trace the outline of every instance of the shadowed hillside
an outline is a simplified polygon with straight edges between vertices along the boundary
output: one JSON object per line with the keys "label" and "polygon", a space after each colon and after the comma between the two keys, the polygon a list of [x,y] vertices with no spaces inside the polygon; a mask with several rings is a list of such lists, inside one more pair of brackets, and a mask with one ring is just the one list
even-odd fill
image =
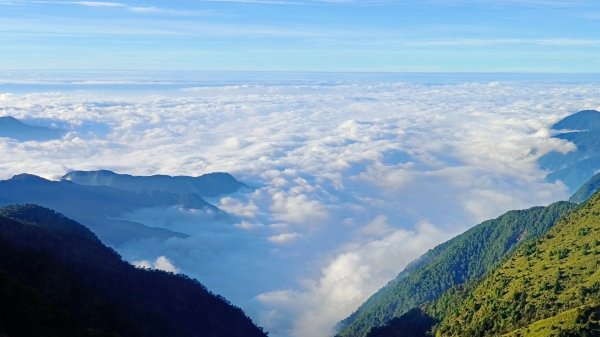
{"label": "shadowed hillside", "polygon": [[0,207],[0,314],[0,334],[13,337],[28,336],[58,336],[187,337],[264,337],[265,333],[251,322],[240,309],[233,306],[222,297],[212,294],[198,282],[181,275],[175,275],[161,271],[137,269],[125,262],[111,249],[103,245],[89,230],[78,223],[48,209],[33,205]]}
{"label": "shadowed hillside", "polygon": [[104,186],[88,186],[80,185],[67,181],[51,181],[32,175],[22,174],[5,181],[0,181],[0,204],[33,203],[54,209],[80,222],[85,224],[107,244],[117,246],[127,241],[144,238],[166,239],[172,237],[186,237],[185,234],[173,232],[162,228],[154,228],[138,223],[120,219],[126,214],[142,208],[178,206],[203,210],[209,215],[220,219],[227,214],[194,194],[181,195],[169,192],[157,191],[145,191],[135,192]]}
{"label": "shadowed hillside", "polygon": [[198,177],[180,176],[155,175],[151,176],[134,176],[126,174],[119,174],[106,170],[100,170],[98,171],[72,171],[61,178],[81,185],[108,186],[133,191],[163,191],[181,194],[195,194],[202,197],[214,197],[220,195],[233,193],[248,186],[238,181],[228,173],[209,173]]}

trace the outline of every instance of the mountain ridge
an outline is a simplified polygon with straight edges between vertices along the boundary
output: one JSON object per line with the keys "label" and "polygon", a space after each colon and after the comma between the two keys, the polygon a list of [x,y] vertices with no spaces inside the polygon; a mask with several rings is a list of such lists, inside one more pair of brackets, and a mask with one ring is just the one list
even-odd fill
{"label": "mountain ridge", "polygon": [[[596,192],[590,199],[560,221],[543,236],[524,245],[494,271],[485,277],[469,295],[457,311],[444,319],[435,336],[491,336],[509,334],[516,336],[517,330],[524,336],[531,336],[535,333],[526,328],[538,323],[537,329],[554,326],[553,336],[596,336],[600,330],[600,273],[598,256],[600,252],[600,192]],[[587,317],[587,321],[567,320],[566,317],[557,318],[573,310],[578,316],[589,308],[593,311],[580,317]]]}
{"label": "mountain ridge", "polygon": [[201,197],[214,197],[226,194],[230,194],[243,189],[248,189],[248,186],[234,178],[231,174],[223,172],[216,172],[204,174],[196,177],[186,176],[153,175],[149,176],[137,176],[126,174],[121,174],[108,170],[97,170],[95,171],[71,171],[64,175],[60,180],[67,180],[81,185],[100,186],[108,186],[136,192],[145,191],[161,191],[182,194],[196,194]]}
{"label": "mountain ridge", "polygon": [[573,143],[576,147],[576,149],[567,153],[561,153],[554,151],[546,154],[538,159],[538,163],[541,169],[546,170],[548,173],[546,180],[550,182],[562,181],[567,187],[571,194],[575,193],[586,181],[600,170],[600,112],[593,110],[584,110],[565,117],[550,128],[559,134],[552,137]]}
{"label": "mountain ridge", "polygon": [[588,200],[594,193],[600,189],[600,173],[598,173],[593,176],[578,189],[569,199],[570,202],[578,203],[582,203]]}
{"label": "mountain ridge", "polygon": [[45,127],[29,125],[12,116],[0,116],[0,137],[6,137],[14,139],[18,141],[46,141],[60,138],[64,133],[62,130]]}
{"label": "mountain ridge", "polygon": [[557,219],[574,208],[574,204],[567,202],[558,202],[545,207],[538,206],[526,210],[510,211],[495,219],[485,221],[464,233],[437,246],[411,264],[395,278],[368,299],[350,316],[339,324],[341,328],[338,337],[365,337],[373,327],[384,325],[393,318],[400,316],[409,310],[434,300],[453,287],[477,279],[497,266],[506,256],[527,239],[541,235],[555,223]]}
{"label": "mountain ridge", "polygon": [[89,186],[76,184],[67,180],[53,181],[29,174],[19,174],[10,179],[0,181],[0,201],[5,204],[16,203],[30,203],[37,204],[54,209],[87,225],[106,243],[117,246],[127,241],[142,238],[153,238],[162,240],[172,237],[187,237],[187,235],[162,228],[155,228],[131,221],[120,219],[125,214],[141,208],[158,207],[185,206],[204,210],[216,218],[227,217],[226,213],[205,201],[200,196],[180,195],[171,192],[151,191],[134,192],[107,186]]}
{"label": "mountain ridge", "polygon": [[[202,337],[206,336],[225,337],[265,337],[265,333],[259,328],[239,309],[220,296],[212,294],[201,284],[184,276],[153,270],[138,269],[126,262],[113,250],[103,245],[93,233],[80,224],[54,211],[35,205],[20,205],[0,208],[0,296],[9,296],[16,291],[34,299],[34,303],[40,304],[39,310],[45,315],[57,308],[62,308],[57,314],[58,322],[39,321],[40,317],[34,314],[26,317],[15,317],[9,322],[5,316],[0,317],[0,332],[14,337],[31,336],[22,330],[24,326],[39,332],[59,330],[62,336],[179,337]],[[27,308],[27,303],[1,300],[0,312],[10,312],[11,306]],[[66,324],[66,328],[74,330],[65,333],[55,324]],[[12,289],[12,293],[1,289]]]}
{"label": "mountain ridge", "polygon": [[[459,308],[463,306],[470,295],[479,284],[480,278],[453,287],[442,293],[438,299],[423,304],[387,322],[382,327],[373,327],[366,337],[429,337],[435,332],[437,325],[445,318],[457,314]],[[556,328],[554,324],[558,320],[566,325],[569,318],[573,334],[568,336],[586,336],[579,333],[588,328],[580,322],[588,320],[600,320],[600,306],[580,308],[576,311],[559,315],[553,318],[546,318],[533,323],[528,327],[524,327],[507,334],[506,337],[521,337],[525,336],[538,337],[546,337],[553,334]],[[573,208],[572,213],[578,209],[600,190],[597,182],[599,174],[590,179],[582,188],[569,199],[576,202],[580,205]],[[533,237],[515,252],[521,249],[531,249],[531,244]],[[418,327],[418,329],[412,329],[410,334],[405,333],[407,326]],[[600,235],[596,241],[600,243]],[[507,256],[507,259],[513,256]],[[598,326],[600,330],[600,321]],[[484,277],[488,276],[489,272]]]}

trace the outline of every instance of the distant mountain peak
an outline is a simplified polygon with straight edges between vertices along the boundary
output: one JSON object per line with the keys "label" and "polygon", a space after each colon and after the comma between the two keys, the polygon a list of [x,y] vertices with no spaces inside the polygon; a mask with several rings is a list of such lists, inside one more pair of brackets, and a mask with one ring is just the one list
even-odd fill
{"label": "distant mountain peak", "polygon": [[564,118],[552,126],[552,129],[561,132],[553,137],[564,141],[569,141],[575,145],[576,149],[567,153],[563,153],[555,151],[550,152],[538,159],[538,163],[541,169],[548,171],[546,180],[550,182],[561,181],[566,185],[570,193],[574,193],[591,177],[600,170],[600,112],[595,110],[583,110]]}
{"label": "distant mountain peak", "polygon": [[89,229],[57,212],[51,209],[35,204],[20,204],[18,205],[11,205],[0,208],[0,216],[2,216],[19,221],[36,225],[73,234],[75,231],[81,236],[99,243],[100,242],[94,234]]}
{"label": "distant mountain peak", "polygon": [[600,112],[596,110],[582,110],[566,117],[552,126],[552,129],[557,130],[589,130],[596,129],[600,128]]}
{"label": "distant mountain peak", "polygon": [[205,174],[198,176],[178,176],[162,175],[138,176],[116,173],[109,170],[98,170],[96,171],[72,171],[63,176],[62,179],[82,185],[103,186],[108,186],[137,192],[142,191],[162,191],[176,193],[181,195],[196,194],[202,197],[215,197],[221,195],[230,194],[249,187],[235,178],[230,174],[225,172],[217,172]]}
{"label": "distant mountain peak", "polygon": [[35,204],[21,204],[23,205],[18,205],[6,206],[2,207],[3,215],[12,214],[27,213],[32,211],[41,212],[47,213],[48,215],[59,216],[64,216],[59,213],[55,211],[45,207]]}
{"label": "distant mountain peak", "polygon": [[0,116],[0,137],[6,137],[21,141],[46,141],[62,137],[64,131],[47,127],[29,125],[12,116]]}
{"label": "distant mountain peak", "polygon": [[[182,233],[174,232],[167,229],[149,227],[140,223],[120,219],[123,215],[138,209],[156,207],[170,207],[179,205],[181,201],[180,195],[168,192],[161,192],[151,193],[130,191],[106,186],[86,186],[67,181],[52,181],[30,174],[19,174],[8,180],[0,181],[0,205],[17,204],[36,204],[54,209],[68,216],[89,226],[104,242],[117,246],[127,241],[145,238],[166,239],[172,237],[187,237]],[[213,209],[216,215],[217,208],[207,203],[201,204],[202,200],[193,200],[195,205],[203,206],[207,209]]]}
{"label": "distant mountain peak", "polygon": [[24,124],[16,118],[12,116],[0,116],[0,124]]}
{"label": "distant mountain peak", "polygon": [[97,172],[98,174],[113,175],[119,175],[115,172],[110,170],[105,169],[94,171]]}
{"label": "distant mountain peak", "polygon": [[50,181],[46,179],[36,175],[27,173],[21,173],[23,174],[18,174],[13,176],[10,180],[17,181],[23,181],[42,182],[50,182]]}

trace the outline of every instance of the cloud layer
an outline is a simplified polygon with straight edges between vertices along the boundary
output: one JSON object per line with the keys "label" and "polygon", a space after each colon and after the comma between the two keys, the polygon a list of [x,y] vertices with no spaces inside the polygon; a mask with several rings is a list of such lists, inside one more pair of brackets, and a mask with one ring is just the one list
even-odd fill
{"label": "cloud layer", "polygon": [[227,171],[256,189],[250,192],[214,199],[214,203],[236,217],[233,221],[216,223],[199,212],[175,208],[141,210],[127,216],[150,225],[173,229],[192,235],[187,239],[175,239],[165,242],[136,242],[117,249],[123,256],[141,266],[175,270],[191,275],[247,310],[249,314],[275,336],[314,337],[332,333],[333,326],[410,262],[428,249],[479,222],[508,210],[548,203],[566,197],[564,185],[544,183],[545,174],[536,167],[536,159],[551,150],[572,151],[571,145],[552,138],[548,127],[562,117],[577,110],[600,107],[600,85],[583,83],[541,84],[525,82],[501,82],[438,84],[365,81],[328,84],[280,84],[209,86],[151,93],[98,93],[84,86],[84,91],[23,93],[0,93],[1,114],[12,115],[37,125],[54,125],[69,131],[62,139],[45,142],[20,142],[0,138],[0,179],[23,171],[57,179],[70,169],[107,169],[139,175],[152,174],[198,175],[213,171]]}

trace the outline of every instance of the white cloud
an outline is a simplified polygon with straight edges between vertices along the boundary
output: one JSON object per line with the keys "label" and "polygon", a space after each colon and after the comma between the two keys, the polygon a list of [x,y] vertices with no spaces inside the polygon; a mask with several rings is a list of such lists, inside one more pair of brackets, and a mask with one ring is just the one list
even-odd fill
{"label": "white cloud", "polygon": [[360,234],[370,237],[376,237],[380,238],[390,234],[390,233],[394,232],[394,228],[389,223],[387,217],[383,216],[378,216],[360,230]]}
{"label": "white cloud", "polygon": [[153,269],[153,265],[151,261],[145,260],[141,260],[139,261],[133,261],[132,263],[135,267],[143,269]]}
{"label": "white cloud", "polygon": [[132,264],[138,268],[149,269],[155,269],[173,273],[178,273],[179,271],[167,257],[163,256],[158,256],[154,262],[147,260],[133,261]]}
{"label": "white cloud", "polygon": [[278,191],[271,194],[273,202],[271,208],[275,219],[277,220],[290,222],[302,225],[312,226],[320,223],[326,220],[328,216],[327,212],[324,206],[317,201],[304,194],[291,193],[291,195],[285,192]]}
{"label": "white cloud", "polygon": [[235,223],[235,227],[247,230],[250,230],[263,227],[265,225],[260,224],[252,223],[248,221],[244,220],[240,222],[236,224]]}
{"label": "white cloud", "polygon": [[[278,327],[287,334],[293,336],[325,336],[334,334],[334,324],[342,318],[350,314],[369,296],[397,274],[413,257],[424,253],[426,249],[438,243],[448,235],[441,232],[431,224],[423,222],[414,231],[386,229],[386,236],[372,241],[354,242],[346,245],[323,267],[318,280],[307,280],[302,290],[280,290],[258,295],[257,300],[265,304],[269,309],[263,313],[272,322],[279,322],[277,315],[291,315],[298,317],[292,324]],[[385,219],[377,218],[363,228],[368,231],[374,226],[379,227]]]}
{"label": "white cloud", "polygon": [[[564,185],[544,183],[544,173],[536,167],[536,159],[551,150],[572,151],[569,143],[551,138],[550,125],[573,111],[599,107],[600,85],[502,82],[492,79],[476,83],[427,85],[388,80],[379,82],[342,82],[332,85],[305,84],[226,86],[152,94],[112,94],[88,92],[0,93],[1,113],[43,124],[55,123],[69,132],[63,139],[46,142],[18,142],[0,137],[0,179],[25,171],[55,179],[70,169],[109,169],[136,174],[196,175],[213,171],[231,172],[255,190],[210,200],[232,215],[232,219],[217,221],[206,215],[178,209],[141,210],[128,215],[132,220],[189,234],[190,238],[156,242],[136,242],[118,249],[123,256],[146,267],[176,265],[178,270],[194,277],[242,307],[274,336],[322,336],[375,290],[398,273],[405,264],[437,243],[487,218],[495,217],[507,210],[544,204],[566,197]],[[169,256],[167,261],[156,261],[157,256]],[[245,280],[245,287],[238,287],[239,279]]]}
{"label": "white cloud", "polygon": [[366,4],[364,3],[374,2],[371,0],[364,0],[360,1],[352,0],[203,0],[209,2],[226,2],[244,4],[274,5],[306,5],[323,3],[330,4],[354,4],[359,3]]}
{"label": "white cloud", "polygon": [[401,189],[406,187],[414,182],[415,177],[418,173],[414,167],[414,163],[408,163],[400,165],[385,165],[381,163],[374,163],[373,165],[369,166],[367,170],[359,174],[358,178],[366,181],[371,184],[373,184],[385,189]]}
{"label": "white cloud", "polygon": [[302,237],[302,235],[298,233],[281,233],[283,234],[274,235],[269,237],[268,240],[276,244],[285,244],[295,240],[301,237]]}
{"label": "white cloud", "polygon": [[437,47],[458,46],[462,47],[499,46],[543,46],[566,47],[596,47],[600,46],[600,40],[596,39],[565,38],[545,39],[533,39],[511,38],[506,38],[502,39],[458,39],[436,40],[408,41],[399,43],[415,47]]}
{"label": "white cloud", "polygon": [[126,10],[133,13],[162,15],[183,16],[191,16],[204,15],[209,13],[209,11],[193,10],[181,10],[166,8],[161,8],[153,6],[135,6],[120,2],[106,1],[43,1],[39,1],[21,2],[21,4],[36,4],[59,5],[71,5],[95,8],[101,8],[110,9],[110,8]]}
{"label": "white cloud", "polygon": [[236,215],[248,218],[254,217],[259,210],[252,200],[247,203],[243,203],[243,202],[230,196],[228,196],[220,199],[217,206],[227,212]]}
{"label": "white cloud", "polygon": [[154,268],[156,269],[174,273],[178,273],[178,269],[173,265],[171,261],[164,256],[159,256],[154,263]]}
{"label": "white cloud", "polygon": [[125,7],[128,6],[122,3],[112,2],[108,2],[88,1],[79,1],[75,2],[71,2],[71,4],[73,4],[90,7]]}

